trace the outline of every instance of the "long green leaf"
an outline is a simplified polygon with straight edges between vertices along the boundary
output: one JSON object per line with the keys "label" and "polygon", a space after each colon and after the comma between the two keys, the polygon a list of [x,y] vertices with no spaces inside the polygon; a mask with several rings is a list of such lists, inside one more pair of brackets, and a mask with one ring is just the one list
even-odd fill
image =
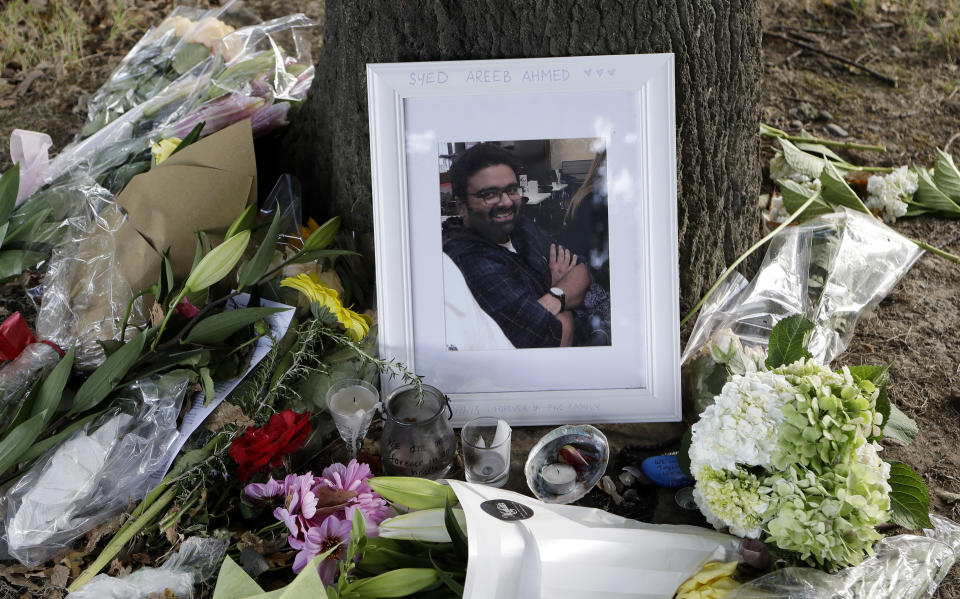
{"label": "long green leaf", "polygon": [[766,363],[767,368],[771,369],[790,364],[803,357],[811,357],[806,348],[806,344],[809,333],[813,330],[813,323],[799,314],[781,320],[775,326],[771,332],[769,341],[768,356]]}
{"label": "long green leaf", "polygon": [[20,180],[20,167],[18,163],[6,171],[0,178],[0,223],[7,222],[15,206],[16,201],[16,197],[18,193]]}
{"label": "long green leaf", "polygon": [[950,155],[938,149],[937,148],[938,159],[934,167],[934,173],[933,180],[939,190],[951,199],[955,204],[960,204],[960,174]]}
{"label": "long green leaf", "polygon": [[890,486],[891,520],[897,524],[911,530],[919,530],[925,528],[933,528],[929,518],[929,493],[926,485],[916,472],[906,464],[895,461],[890,461],[890,473],[888,481]]}
{"label": "long green leaf", "polygon": [[924,207],[953,216],[960,215],[960,206],[938,188],[937,187],[926,169],[917,167],[915,171],[918,175],[918,188],[914,196],[914,202]]}
{"label": "long green leaf", "polygon": [[44,428],[48,424],[60,402],[74,363],[75,347],[71,347],[50,373],[40,386],[38,395],[31,409],[31,417],[40,414],[46,414],[43,424]]}
{"label": "long green leaf", "polygon": [[192,271],[184,285],[186,292],[194,292],[207,288],[223,279],[235,266],[245,251],[250,237],[250,231],[241,231],[215,248],[206,255]]}
{"label": "long green leaf", "polygon": [[[780,180],[776,182],[780,188],[783,200],[783,206],[788,212],[793,213],[797,211],[803,204],[818,192],[807,188],[792,180]],[[798,222],[803,222],[824,214],[834,213],[834,209],[823,200],[819,198],[809,205],[797,219]]]}
{"label": "long green leaf", "polygon": [[310,235],[304,243],[302,251],[307,252],[325,249],[332,243],[339,229],[340,221],[340,217],[334,217],[326,222]]}
{"label": "long green leaf", "polygon": [[255,322],[278,312],[286,311],[290,308],[262,307],[254,307],[226,311],[209,316],[197,322],[187,335],[185,342],[205,345],[210,344],[222,343],[232,335],[243,328]]}
{"label": "long green leaf", "polygon": [[869,214],[870,212],[856,193],[851,189],[835,166],[831,163],[827,162],[820,178],[822,185],[822,196],[828,203],[838,205],[844,206],[853,210]]}
{"label": "long green leaf", "polygon": [[55,435],[53,435],[31,445],[28,450],[19,457],[19,462],[23,464],[39,457],[49,449],[68,437],[81,428],[93,419],[102,415],[105,411],[99,411],[74,421],[69,425]]}
{"label": "long green leaf", "polygon": [[467,535],[463,530],[458,522],[448,501],[445,506],[444,511],[444,524],[449,535],[458,554],[465,559],[468,557],[468,552]]}
{"label": "long green leaf", "polygon": [[22,423],[8,432],[0,443],[0,473],[4,472],[18,461],[43,430],[46,413],[41,412]]}
{"label": "long green leaf", "polygon": [[194,367],[206,361],[209,361],[209,350],[203,349],[193,349],[160,356],[146,364],[144,367],[127,373],[124,378],[125,381],[131,381],[162,372],[177,366],[184,367]]}
{"label": "long green leaf", "polygon": [[278,204],[276,208],[276,212],[264,238],[260,244],[253,258],[241,269],[238,281],[238,288],[242,289],[256,283],[266,272],[273,258],[280,231],[282,213]]}
{"label": "long green leaf", "polygon": [[244,210],[229,227],[224,239],[229,239],[241,231],[252,229],[256,223],[258,206],[254,203],[247,206]]}
{"label": "long green leaf", "polygon": [[818,143],[806,142],[794,142],[797,148],[807,153],[814,154],[818,154],[833,161],[842,163],[846,162],[843,158],[838,155],[832,150],[826,146]]}
{"label": "long green leaf", "polygon": [[811,179],[815,179],[819,178],[824,168],[825,161],[798,148],[789,141],[779,137],[779,141],[783,151],[784,158],[788,165],[796,171],[805,175]]}
{"label": "long green leaf", "polygon": [[[198,140],[205,125],[205,121],[201,121],[191,129],[191,130],[173,150],[170,155],[171,156],[191,145]],[[199,49],[203,50],[202,45]]]}
{"label": "long green leaf", "polygon": [[45,208],[32,216],[7,234],[3,239],[3,243],[9,244],[35,241],[33,233],[38,227],[53,211],[49,208]]}
{"label": "long green leaf", "polygon": [[24,269],[36,265],[43,256],[40,252],[26,250],[12,249],[8,250],[0,251],[0,280],[20,275]]}
{"label": "long green leaf", "polygon": [[430,556],[430,560],[441,582],[457,595],[462,597],[465,588],[449,574],[438,566],[433,558],[432,551],[428,551],[428,555]]}
{"label": "long green leaf", "polygon": [[94,407],[106,398],[119,384],[141,354],[152,330],[139,334],[108,357],[101,366],[97,368],[78,390],[74,399],[74,403],[68,415],[76,415]]}

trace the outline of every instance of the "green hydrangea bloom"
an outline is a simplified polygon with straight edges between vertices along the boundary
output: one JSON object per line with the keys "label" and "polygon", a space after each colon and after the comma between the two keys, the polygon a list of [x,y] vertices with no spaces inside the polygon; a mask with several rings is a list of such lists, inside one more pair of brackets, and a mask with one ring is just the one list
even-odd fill
{"label": "green hydrangea bloom", "polygon": [[694,490],[694,497],[703,514],[712,525],[718,528],[727,527],[733,535],[749,538],[759,538],[765,514],[770,506],[769,498],[770,488],[763,485],[757,476],[739,467],[734,470],[717,470],[709,466],[704,466],[697,471],[697,484]]}

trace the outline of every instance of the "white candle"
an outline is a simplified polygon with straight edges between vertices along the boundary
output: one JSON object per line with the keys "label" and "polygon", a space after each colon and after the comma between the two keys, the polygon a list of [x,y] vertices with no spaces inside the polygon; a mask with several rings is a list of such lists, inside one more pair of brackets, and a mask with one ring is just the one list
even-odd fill
{"label": "white candle", "polygon": [[336,423],[353,429],[361,427],[366,419],[375,408],[379,399],[377,393],[361,386],[350,386],[335,391],[328,399],[328,407]]}
{"label": "white candle", "polygon": [[576,482],[576,472],[574,468],[566,464],[558,463],[545,465],[541,468],[540,475],[545,490],[556,495],[562,495],[571,492]]}

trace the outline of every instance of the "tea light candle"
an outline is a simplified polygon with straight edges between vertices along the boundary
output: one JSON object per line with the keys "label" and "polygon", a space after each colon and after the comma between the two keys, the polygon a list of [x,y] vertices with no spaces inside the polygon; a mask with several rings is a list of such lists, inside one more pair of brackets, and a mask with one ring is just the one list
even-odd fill
{"label": "tea light candle", "polygon": [[562,495],[571,492],[576,482],[576,472],[574,468],[566,464],[558,463],[543,466],[540,472],[540,476],[544,489],[555,495]]}
{"label": "tea light candle", "polygon": [[371,390],[359,385],[340,388],[328,398],[328,407],[335,422],[351,429],[360,428],[368,416],[375,408],[379,400],[376,390]]}

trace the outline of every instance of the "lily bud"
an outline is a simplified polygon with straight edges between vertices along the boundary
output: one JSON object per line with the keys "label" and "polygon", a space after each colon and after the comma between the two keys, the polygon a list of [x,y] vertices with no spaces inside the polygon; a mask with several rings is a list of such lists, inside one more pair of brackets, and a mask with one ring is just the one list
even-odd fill
{"label": "lily bud", "polygon": [[451,487],[422,478],[410,477],[383,476],[371,478],[367,481],[370,487],[389,502],[399,504],[413,510],[424,510],[434,508],[442,508],[448,504],[452,506],[458,503],[456,495]]}
{"label": "lily bud", "polygon": [[438,582],[437,571],[431,568],[403,568],[386,572],[377,576],[358,580],[347,585],[344,594],[352,593],[360,599],[371,599],[405,597],[424,590]]}
{"label": "lily bud", "polygon": [[[453,542],[445,526],[445,508],[434,508],[425,510],[416,511],[384,520],[379,527],[379,536],[385,538],[443,543]],[[455,507],[452,511],[462,530],[466,530],[466,520],[463,510]]]}

